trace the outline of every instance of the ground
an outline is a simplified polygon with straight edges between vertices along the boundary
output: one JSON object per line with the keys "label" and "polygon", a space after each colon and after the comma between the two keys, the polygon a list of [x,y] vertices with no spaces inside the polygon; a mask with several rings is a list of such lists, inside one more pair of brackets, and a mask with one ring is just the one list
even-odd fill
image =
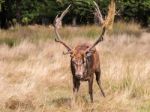
{"label": "ground", "polygon": [[[36,26],[26,26],[22,27],[20,26],[7,30],[0,30],[0,78],[0,111],[3,112],[70,112],[139,112],[149,112],[150,108],[150,51],[150,34],[144,30],[135,27],[124,29],[118,32],[119,28],[114,30],[113,32],[107,32],[104,38],[104,41],[96,46],[100,56],[102,73],[101,80],[103,88],[106,94],[105,99],[101,94],[95,80],[94,81],[94,103],[91,105],[88,91],[87,82],[83,82],[79,91],[78,99],[74,105],[72,102],[73,95],[72,90],[72,80],[69,62],[70,62],[70,55],[63,55],[63,51],[67,50],[61,45],[54,42],[54,35],[52,27],[40,26],[34,25]],[[73,47],[78,44],[83,42],[93,43],[99,35],[99,26],[70,27],[69,26],[60,31],[62,37],[69,45]]]}

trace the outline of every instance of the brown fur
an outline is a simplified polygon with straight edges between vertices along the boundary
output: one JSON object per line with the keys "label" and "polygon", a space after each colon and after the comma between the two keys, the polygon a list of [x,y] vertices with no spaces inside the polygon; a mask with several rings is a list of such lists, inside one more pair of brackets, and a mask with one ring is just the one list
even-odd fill
{"label": "brown fur", "polygon": [[[91,49],[94,51],[92,52],[91,52],[90,56],[86,57],[87,55],[85,51],[92,45],[89,44],[81,44],[77,46],[76,46],[71,55],[71,68],[73,79],[73,91],[74,93],[78,92],[80,86],[80,82],[83,81],[88,81],[89,87],[89,91],[91,102],[93,102],[93,84],[94,72],[96,76],[96,80],[99,87],[101,91],[103,96],[105,96],[105,95],[102,89],[100,81],[101,70],[100,69],[100,62],[98,53],[96,49],[95,48]],[[82,66],[83,66],[82,64],[75,67],[75,64],[73,64],[77,61],[84,59],[86,58],[87,62],[86,60],[86,65],[87,65],[85,69],[86,73],[85,72],[81,79],[76,76],[76,72],[77,72],[75,68],[77,68],[77,67]],[[72,60],[75,60],[75,62],[74,61]]]}

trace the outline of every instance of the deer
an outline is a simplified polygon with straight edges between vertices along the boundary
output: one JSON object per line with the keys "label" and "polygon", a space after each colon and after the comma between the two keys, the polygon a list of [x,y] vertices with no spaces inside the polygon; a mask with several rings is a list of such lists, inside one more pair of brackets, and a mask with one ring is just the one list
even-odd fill
{"label": "deer", "polygon": [[[96,77],[96,81],[99,88],[103,97],[105,97],[105,94],[102,87],[100,77],[101,77],[101,73],[100,62],[99,54],[96,48],[97,45],[104,40],[104,35],[106,31],[106,27],[105,26],[102,28],[102,32],[99,36],[97,40],[92,44],[86,43],[80,44],[72,48],[63,41],[58,31],[62,24],[62,20],[63,18],[67,13],[68,12],[71,5],[69,5],[61,14],[58,18],[58,14],[55,18],[54,23],[54,28],[56,36],[55,39],[56,42],[62,44],[67,50],[68,51],[64,54],[69,54],[71,59],[70,60],[70,66],[72,75],[73,85],[73,94],[78,93],[80,87],[80,83],[83,81],[87,81],[88,83],[88,89],[90,97],[91,102],[93,103],[93,85],[94,73]],[[96,2],[94,2],[95,6],[95,10],[97,14],[99,20],[102,25],[104,22],[101,12]]]}

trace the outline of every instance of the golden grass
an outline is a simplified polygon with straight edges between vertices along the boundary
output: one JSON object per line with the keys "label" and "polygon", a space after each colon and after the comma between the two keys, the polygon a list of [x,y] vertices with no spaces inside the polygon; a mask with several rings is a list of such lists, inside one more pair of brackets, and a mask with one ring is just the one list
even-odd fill
{"label": "golden grass", "polygon": [[[48,27],[40,26],[33,26],[19,27],[18,28],[7,30],[9,31],[0,30],[1,38],[20,38],[19,43],[18,43],[11,47],[6,43],[0,44],[0,111],[5,112],[76,112],[100,112],[148,112],[150,109],[150,54],[149,50],[150,48],[150,34],[144,32],[139,29],[141,34],[140,38],[136,38],[132,35],[125,33],[109,35],[105,35],[104,41],[100,44],[97,47],[100,55],[101,63],[102,74],[101,78],[103,87],[106,94],[106,98],[103,98],[94,80],[94,103],[91,105],[90,100],[88,93],[88,89],[86,81],[82,83],[78,96],[78,101],[72,106],[72,79],[70,70],[69,66],[70,56],[61,54],[66,49],[53,41],[54,36],[53,29]],[[66,26],[65,28],[61,30],[61,34],[66,37],[65,39],[70,45],[74,46],[79,43],[86,42],[92,43],[97,38],[99,29],[95,26],[69,27]]]}
{"label": "golden grass", "polygon": [[131,35],[132,38],[132,36],[136,37],[140,37],[142,33],[142,30],[139,24],[132,22],[127,23],[119,21],[118,22],[114,24],[113,29],[114,30],[110,32],[111,36],[113,34],[117,35],[116,34],[120,35],[121,34],[126,34]]}

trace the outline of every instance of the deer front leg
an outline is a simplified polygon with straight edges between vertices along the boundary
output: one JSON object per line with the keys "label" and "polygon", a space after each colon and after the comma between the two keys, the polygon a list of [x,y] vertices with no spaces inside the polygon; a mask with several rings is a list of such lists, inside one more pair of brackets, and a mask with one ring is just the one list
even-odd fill
{"label": "deer front leg", "polygon": [[89,79],[88,83],[89,89],[89,93],[91,101],[92,104],[93,102],[93,76]]}
{"label": "deer front leg", "polygon": [[80,81],[75,78],[73,78],[73,92],[76,93],[78,92],[80,85]]}
{"label": "deer front leg", "polygon": [[73,99],[75,102],[77,95],[77,94],[79,90],[80,85],[80,81],[75,78],[73,78]]}

